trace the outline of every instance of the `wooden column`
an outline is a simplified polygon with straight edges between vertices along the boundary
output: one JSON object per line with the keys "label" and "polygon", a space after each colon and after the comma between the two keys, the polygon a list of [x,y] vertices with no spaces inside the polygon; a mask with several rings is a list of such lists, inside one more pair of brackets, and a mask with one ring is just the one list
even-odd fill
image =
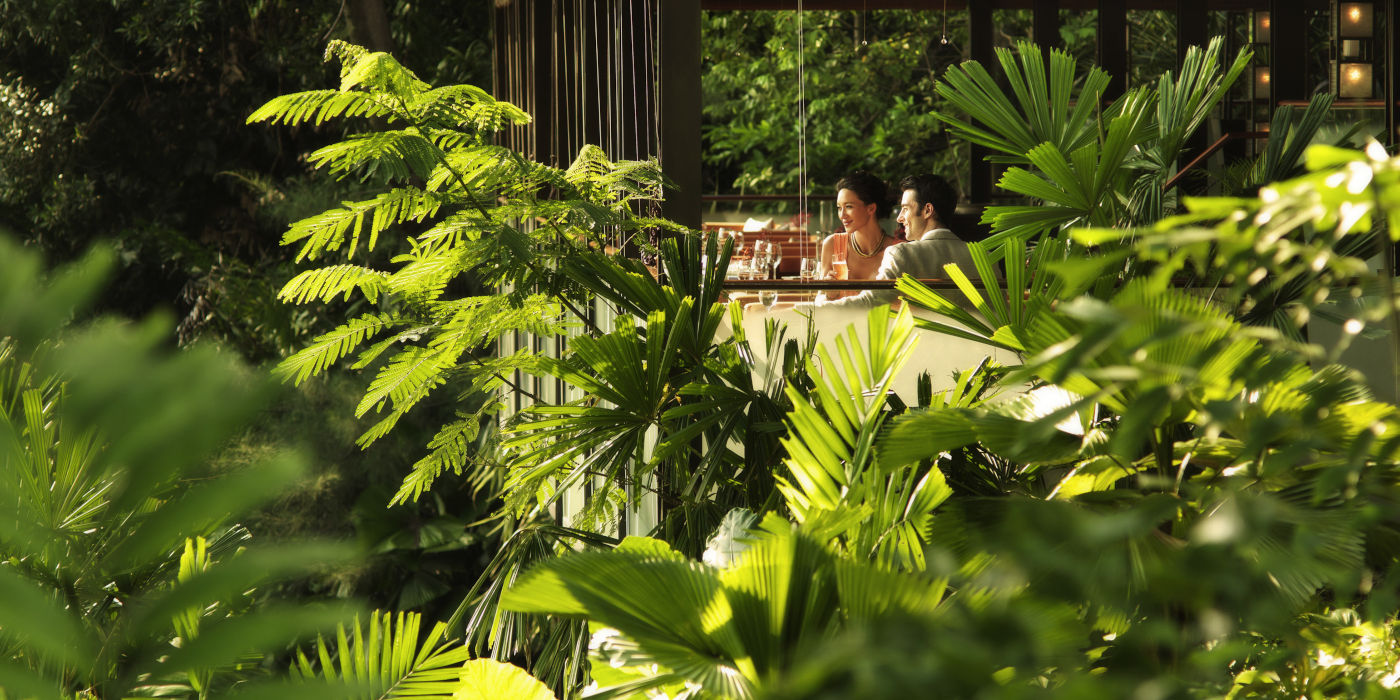
{"label": "wooden column", "polygon": [[1300,9],[1296,0],[1270,0],[1272,46],[1281,48],[1271,52],[1270,93],[1269,114],[1273,112],[1279,102],[1286,100],[1304,100],[1308,98],[1306,82],[1307,64],[1307,53],[1299,48],[1307,45],[1307,31],[1305,15]]}
{"label": "wooden column", "polygon": [[[1209,43],[1206,0],[1177,0],[1177,63],[1179,67],[1189,48],[1193,46],[1204,48]],[[1209,135],[1209,125],[1205,124],[1186,139],[1179,163],[1183,165],[1190,162],[1208,147]],[[1201,180],[1184,179],[1178,190],[1184,194],[1205,194],[1205,186]],[[1223,63],[1228,66],[1232,56],[1226,55],[1222,57]]]}
{"label": "wooden column", "polygon": [[665,217],[693,228],[701,227],[701,112],[702,104],[700,67],[701,63],[701,19],[700,0],[665,0],[659,3],[661,34],[660,61],[660,158],[663,170],[675,185],[666,191],[662,210]]}
{"label": "wooden column", "polygon": [[1059,31],[1059,0],[1034,0],[1033,4],[1032,35],[1035,42],[1042,50],[1048,61],[1048,52],[1051,48],[1063,46]]}
{"label": "wooden column", "polygon": [[[978,62],[995,76],[998,70],[993,49],[993,25],[992,2],[969,2],[969,45],[970,59]],[[969,171],[970,175],[969,198],[974,205],[981,206],[990,201],[993,182],[990,164],[986,160],[988,149],[974,144],[970,146],[970,158]]]}
{"label": "wooden column", "polygon": [[1395,17],[1400,5],[1396,0],[1384,0],[1385,25],[1377,29],[1380,41],[1384,42],[1384,50],[1380,57],[1384,60],[1384,70],[1382,74],[1382,96],[1385,101],[1386,138],[1382,141],[1393,149],[1400,144],[1400,123],[1397,123],[1397,99],[1400,99],[1400,90],[1396,87],[1400,79],[1400,66],[1396,65],[1400,54],[1397,45],[1400,40],[1400,18]]}
{"label": "wooden column", "polygon": [[1097,65],[1110,74],[1110,81],[1103,95],[1103,103],[1107,105],[1124,93],[1128,68],[1126,9],[1125,4],[1120,0],[1098,0],[1098,14],[1096,56]]}

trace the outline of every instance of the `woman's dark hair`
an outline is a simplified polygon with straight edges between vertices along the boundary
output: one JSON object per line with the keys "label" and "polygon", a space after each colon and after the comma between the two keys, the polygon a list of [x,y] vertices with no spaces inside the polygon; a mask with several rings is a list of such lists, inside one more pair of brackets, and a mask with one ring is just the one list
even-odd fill
{"label": "woman's dark hair", "polygon": [[888,217],[891,207],[891,203],[888,197],[888,189],[886,183],[881,179],[866,171],[856,170],[845,175],[836,183],[836,192],[845,189],[851,190],[863,203],[877,205],[876,216],[880,218]]}

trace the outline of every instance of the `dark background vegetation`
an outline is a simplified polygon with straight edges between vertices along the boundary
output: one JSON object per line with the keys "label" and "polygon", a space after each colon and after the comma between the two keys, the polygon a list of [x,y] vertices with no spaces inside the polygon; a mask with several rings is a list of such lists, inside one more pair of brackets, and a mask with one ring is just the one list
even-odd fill
{"label": "dark background vegetation", "polygon": [[[115,0],[0,0],[0,225],[55,264],[73,259],[99,240],[117,248],[119,270],[95,311],[137,319],[157,309],[177,316],[180,342],[218,341],[257,363],[277,360],[323,328],[330,309],[291,308],[275,299],[278,288],[295,274],[291,253],[278,245],[288,223],[351,197],[364,184],[311,175],[303,155],[338,138],[342,126],[275,128],[244,123],[250,113],[275,95],[336,85],[336,67],[321,60],[328,40],[339,38],[390,51],[432,84],[490,84],[490,0],[350,1],[338,4],[285,0]],[[462,551],[476,542],[464,529],[483,507],[467,492],[444,487],[413,507],[384,508],[408,464],[417,459],[431,431],[402,430],[370,453],[356,449],[353,438],[364,429],[348,417],[360,397],[344,375],[288,392],[221,457],[226,469],[243,465],[290,443],[303,443],[314,464],[303,486],[247,523],[255,535],[328,536],[355,538],[376,555],[356,569],[337,571],[291,586],[290,595],[362,596],[382,608],[417,609],[432,617],[433,601],[452,587],[469,587],[480,569],[476,558]]]}
{"label": "dark background vegetation", "polygon": [[313,3],[289,0],[204,1],[2,0],[0,10],[0,223],[56,261],[68,259],[97,240],[108,240],[119,248],[122,269],[103,309],[132,317],[162,306],[179,314],[182,340],[202,336],[230,343],[252,360],[265,360],[285,353],[316,326],[316,318],[294,315],[272,296],[291,271],[277,243],[288,222],[317,211],[345,197],[356,183],[311,179],[301,157],[336,136],[315,128],[281,129],[245,126],[246,116],[274,95],[334,85],[335,70],[321,60],[328,39],[342,38],[392,52],[429,82],[490,85],[490,1],[449,1]]}

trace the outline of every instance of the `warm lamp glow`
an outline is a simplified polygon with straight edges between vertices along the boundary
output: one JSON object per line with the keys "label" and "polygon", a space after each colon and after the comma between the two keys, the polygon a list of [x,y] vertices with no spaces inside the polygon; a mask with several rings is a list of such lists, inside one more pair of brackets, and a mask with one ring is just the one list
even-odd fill
{"label": "warm lamp glow", "polygon": [[1271,90],[1271,75],[1269,67],[1256,67],[1254,74],[1254,97],[1257,99],[1269,99]]}
{"label": "warm lamp glow", "polygon": [[1372,18],[1372,5],[1368,3],[1344,3],[1340,4],[1339,31],[1340,37],[1363,38],[1369,38],[1373,35]]}
{"label": "warm lamp glow", "polygon": [[1255,13],[1254,41],[1260,43],[1268,43],[1271,39],[1271,20],[1269,11],[1261,11]]}
{"label": "warm lamp glow", "polygon": [[1372,96],[1372,65],[1368,63],[1342,63],[1339,67],[1339,96],[1345,98],[1368,98]]}

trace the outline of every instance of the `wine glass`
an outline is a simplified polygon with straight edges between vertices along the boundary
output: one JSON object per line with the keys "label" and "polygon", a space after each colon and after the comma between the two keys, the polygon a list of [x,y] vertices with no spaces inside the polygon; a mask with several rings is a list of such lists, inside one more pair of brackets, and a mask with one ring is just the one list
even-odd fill
{"label": "wine glass", "polygon": [[769,257],[769,263],[771,270],[771,279],[778,279],[778,268],[781,262],[784,252],[782,244],[774,241],[771,245]]}
{"label": "wine glass", "polygon": [[764,290],[760,290],[759,297],[760,303],[764,306],[767,311],[771,312],[777,300],[778,295],[776,290],[766,289]]}
{"label": "wine glass", "polygon": [[772,261],[773,249],[773,243],[763,240],[756,240],[753,245],[753,251],[752,264],[753,270],[757,273],[761,271],[765,276]]}

